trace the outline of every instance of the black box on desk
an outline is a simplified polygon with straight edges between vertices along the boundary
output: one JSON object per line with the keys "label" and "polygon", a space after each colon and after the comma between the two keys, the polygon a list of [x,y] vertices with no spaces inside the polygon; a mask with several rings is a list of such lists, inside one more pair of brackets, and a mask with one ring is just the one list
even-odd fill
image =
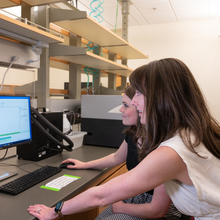
{"label": "black box on desk", "polygon": [[[50,157],[59,153],[58,149],[56,144],[50,141],[46,135],[33,123],[32,124],[32,139],[33,141],[29,144],[21,145],[17,146],[17,157],[20,159],[30,160],[33,161],[37,161]],[[61,112],[44,112],[40,114],[44,117],[51,123],[61,131],[63,131],[63,113]],[[55,138],[60,141],[62,141],[62,137],[61,139],[56,133],[49,130],[46,127],[40,118],[37,118],[38,122]]]}
{"label": "black box on desk", "polygon": [[87,135],[84,136],[84,144],[89,145],[93,145],[107,147],[114,147],[119,148],[125,137],[123,131],[126,127],[122,122],[122,114],[118,111],[122,104],[122,95],[83,95],[81,103],[81,130],[87,132]]}

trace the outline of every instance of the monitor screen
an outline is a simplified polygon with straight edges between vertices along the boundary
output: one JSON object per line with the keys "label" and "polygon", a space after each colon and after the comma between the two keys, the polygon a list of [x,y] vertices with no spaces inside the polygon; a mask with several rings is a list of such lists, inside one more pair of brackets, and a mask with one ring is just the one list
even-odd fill
{"label": "monitor screen", "polygon": [[31,121],[31,112],[30,97],[22,96],[0,96],[0,124],[1,122],[0,131],[0,149],[8,148],[14,146],[15,146],[26,143],[31,142],[32,138]]}

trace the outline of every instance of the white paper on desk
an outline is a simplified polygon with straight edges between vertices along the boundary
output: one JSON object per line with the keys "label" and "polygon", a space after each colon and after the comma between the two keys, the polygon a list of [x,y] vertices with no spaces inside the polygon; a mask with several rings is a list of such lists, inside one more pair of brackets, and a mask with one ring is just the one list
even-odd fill
{"label": "white paper on desk", "polygon": [[53,180],[45,185],[45,186],[50,188],[59,189],[59,190],[72,182],[79,179],[80,177],[68,175],[64,174],[66,175],[64,175]]}

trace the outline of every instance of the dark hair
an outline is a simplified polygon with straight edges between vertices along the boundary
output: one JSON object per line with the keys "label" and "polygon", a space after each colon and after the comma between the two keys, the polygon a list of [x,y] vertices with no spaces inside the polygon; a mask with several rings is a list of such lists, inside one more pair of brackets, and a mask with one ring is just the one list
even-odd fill
{"label": "dark hair", "polygon": [[126,87],[123,91],[128,97],[132,100],[132,99],[134,96],[136,92],[134,88],[130,85]]}
{"label": "dark hair", "polygon": [[[132,125],[125,129],[124,132],[125,133],[129,136],[132,137],[133,141],[136,146],[141,144],[137,142],[139,141],[138,140],[143,138],[144,134],[144,126],[140,123],[140,119],[138,115],[137,118],[138,116],[137,121],[137,125]],[[132,99],[134,96],[136,92],[133,87],[129,85],[129,86],[126,87],[123,92],[132,100]]]}
{"label": "dark hair", "polygon": [[[145,106],[146,122],[145,126],[146,132],[146,138],[144,141],[140,155],[141,159],[158,147],[160,143],[174,136],[177,131],[189,150],[198,155],[194,148],[203,142],[206,148],[214,155],[220,159],[220,131],[219,126],[210,114],[201,91],[189,68],[180,60],[171,58],[167,58],[152,62],[146,65],[140,67],[133,71],[129,78],[132,87],[137,90],[145,96]],[[195,136],[195,140],[190,139],[190,134],[192,131]],[[181,134],[184,130],[185,135]]]}

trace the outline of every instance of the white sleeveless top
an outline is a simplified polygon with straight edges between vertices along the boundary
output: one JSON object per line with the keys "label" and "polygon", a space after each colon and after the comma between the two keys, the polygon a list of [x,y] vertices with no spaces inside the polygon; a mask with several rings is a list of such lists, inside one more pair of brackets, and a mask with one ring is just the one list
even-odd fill
{"label": "white sleeveless top", "polygon": [[206,149],[202,143],[194,149],[201,156],[208,157],[205,159],[201,158],[187,148],[178,134],[177,133],[174,137],[168,140],[161,143],[159,147],[162,146],[166,146],[170,147],[178,153],[183,160],[187,166],[189,176],[193,183],[193,185],[187,185],[175,180],[169,181],[164,184],[167,192],[174,204],[178,209],[181,212],[187,215],[194,216],[196,220],[212,220],[210,219],[220,220],[220,159],[215,157]]}

